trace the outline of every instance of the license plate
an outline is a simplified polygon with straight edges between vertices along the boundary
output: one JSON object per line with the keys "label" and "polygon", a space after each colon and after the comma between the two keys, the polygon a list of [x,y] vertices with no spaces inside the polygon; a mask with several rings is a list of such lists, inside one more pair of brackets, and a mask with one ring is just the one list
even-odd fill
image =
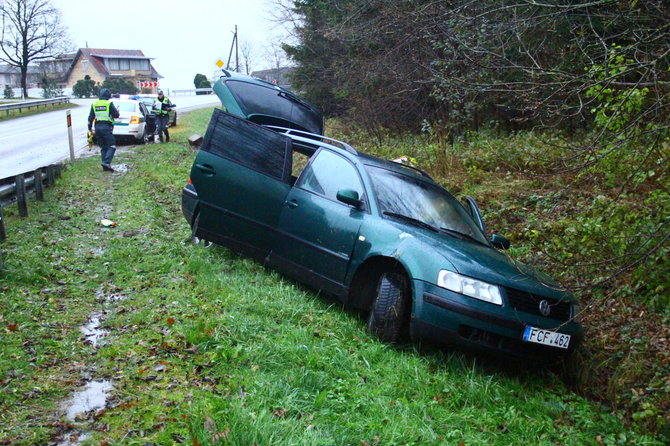
{"label": "license plate", "polygon": [[526,326],[523,336],[523,341],[567,349],[569,345],[571,336],[569,335],[538,328],[529,326]]}

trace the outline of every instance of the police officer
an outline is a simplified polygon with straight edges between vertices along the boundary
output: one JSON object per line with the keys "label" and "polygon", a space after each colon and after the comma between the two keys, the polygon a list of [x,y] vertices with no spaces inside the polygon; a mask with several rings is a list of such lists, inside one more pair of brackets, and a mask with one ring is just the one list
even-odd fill
{"label": "police officer", "polygon": [[167,97],[165,97],[162,90],[158,90],[158,96],[155,101],[153,107],[154,111],[156,114],[156,133],[159,137],[160,142],[163,143],[163,131],[165,134],[165,141],[169,143],[170,139],[168,130],[169,112],[172,109],[173,105]]}
{"label": "police officer", "polygon": [[101,164],[103,171],[114,171],[111,164],[116,148],[114,134],[113,136],[114,119],[119,118],[119,112],[111,101],[110,103],[111,93],[106,87],[99,90],[99,99],[92,104],[88,119],[88,128],[90,132],[95,119],[95,134],[97,142],[101,149]]}

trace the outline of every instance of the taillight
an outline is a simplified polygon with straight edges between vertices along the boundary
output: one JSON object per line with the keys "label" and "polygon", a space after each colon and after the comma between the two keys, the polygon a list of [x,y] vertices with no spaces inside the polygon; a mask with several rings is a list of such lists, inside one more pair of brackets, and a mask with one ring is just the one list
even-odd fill
{"label": "taillight", "polygon": [[136,116],[132,116],[134,117],[131,117],[130,124],[138,124],[142,121],[140,121],[140,117]]}
{"label": "taillight", "polygon": [[191,180],[190,176],[187,182],[189,184],[193,184],[192,179]]}

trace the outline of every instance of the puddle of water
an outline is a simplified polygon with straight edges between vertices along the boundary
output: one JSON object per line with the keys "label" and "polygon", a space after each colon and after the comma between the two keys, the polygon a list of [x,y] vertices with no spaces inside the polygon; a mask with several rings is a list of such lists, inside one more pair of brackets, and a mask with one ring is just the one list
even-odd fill
{"label": "puddle of water", "polygon": [[115,168],[113,173],[127,173],[128,171],[128,165],[124,164],[115,164],[111,167]]}
{"label": "puddle of water", "polygon": [[106,401],[113,387],[111,382],[106,380],[96,380],[90,382],[81,390],[75,393],[70,400],[66,402],[66,415],[69,420],[75,422],[78,414],[101,409],[105,407]]}
{"label": "puddle of water", "polygon": [[125,295],[120,293],[115,293],[109,294],[104,291],[99,289],[95,292],[96,300],[99,302],[112,303],[122,301],[129,297]]}
{"label": "puddle of water", "polygon": [[78,446],[82,444],[82,442],[87,440],[90,438],[90,434],[84,433],[79,433],[76,439],[72,439],[68,438],[64,440],[57,444],[57,446]]}
{"label": "puddle of water", "polygon": [[97,347],[101,338],[107,334],[106,330],[100,329],[100,321],[102,316],[102,312],[98,312],[91,315],[88,323],[80,328],[80,331],[85,335],[86,339],[92,346]]}

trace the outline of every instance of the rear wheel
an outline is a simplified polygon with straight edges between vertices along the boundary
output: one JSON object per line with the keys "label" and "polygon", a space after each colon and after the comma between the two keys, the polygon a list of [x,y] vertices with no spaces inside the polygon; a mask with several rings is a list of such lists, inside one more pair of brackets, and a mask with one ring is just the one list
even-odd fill
{"label": "rear wheel", "polygon": [[409,305],[409,285],[406,276],[399,273],[387,272],[381,275],[377,288],[376,297],[370,312],[367,325],[368,330],[380,338],[383,342],[395,343],[399,341],[407,324]]}

